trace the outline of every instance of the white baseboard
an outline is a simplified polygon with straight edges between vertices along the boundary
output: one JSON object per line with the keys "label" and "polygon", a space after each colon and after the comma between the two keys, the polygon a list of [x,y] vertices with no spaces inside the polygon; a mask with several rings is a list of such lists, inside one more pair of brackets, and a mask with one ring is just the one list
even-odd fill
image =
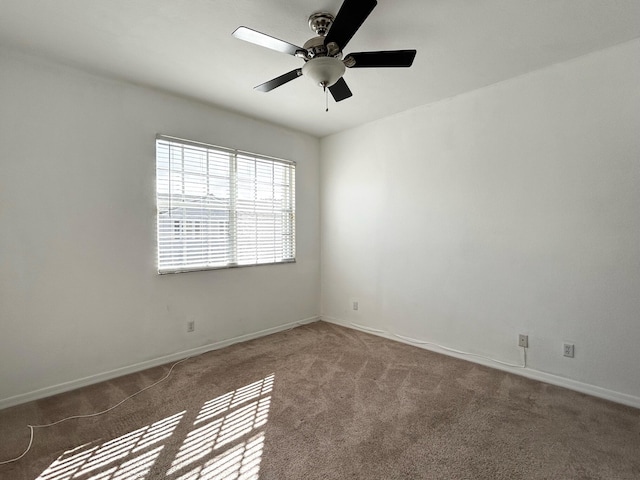
{"label": "white baseboard", "polygon": [[348,328],[360,331],[428,350],[494,368],[542,382],[562,387],[582,393],[640,409],[640,397],[635,396],[615,391],[537,370],[528,367],[524,368],[512,367],[486,359],[459,354],[436,346],[416,344],[398,337],[388,332],[376,329],[363,327],[350,322],[327,316],[321,315],[321,320]]}
{"label": "white baseboard", "polygon": [[36,400],[115,378],[172,362],[229,346],[238,343],[254,339],[318,321],[320,317],[316,316],[266,329],[261,331],[236,337],[218,342],[160,357],[150,360],[75,380],[44,388],[0,400],[0,410],[9,407]]}

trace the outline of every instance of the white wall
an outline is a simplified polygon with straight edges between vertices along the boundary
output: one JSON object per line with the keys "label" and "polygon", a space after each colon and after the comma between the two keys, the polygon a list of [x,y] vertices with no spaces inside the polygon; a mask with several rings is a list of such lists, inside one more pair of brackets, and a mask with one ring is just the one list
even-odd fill
{"label": "white wall", "polygon": [[[155,91],[99,77],[0,48],[0,408],[95,380],[154,363],[161,357],[317,317],[319,310],[319,142],[316,138]],[[297,161],[297,263],[160,276],[155,273],[155,138],[156,132],[265,154]],[[197,332],[186,334],[186,321],[195,319]]]}
{"label": "white wall", "polygon": [[[325,138],[321,144],[322,319],[374,329],[387,336],[398,334],[514,363],[522,362],[522,352],[517,346],[517,333],[529,334],[529,368],[523,374],[640,406],[640,44],[638,40]],[[562,357],[562,341],[575,342],[575,359]],[[351,310],[351,300],[359,300],[359,311]]]}

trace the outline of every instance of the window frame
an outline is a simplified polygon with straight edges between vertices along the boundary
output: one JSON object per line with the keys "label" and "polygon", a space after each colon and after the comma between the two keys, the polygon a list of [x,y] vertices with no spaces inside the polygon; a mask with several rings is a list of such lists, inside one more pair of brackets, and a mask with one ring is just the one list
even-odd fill
{"label": "window frame", "polygon": [[[203,271],[296,263],[297,248],[296,231],[296,169],[297,165],[295,161],[255,153],[181,138],[157,133],[155,140],[155,168],[156,238],[156,266],[158,275]],[[159,186],[159,142],[168,142],[168,149],[174,146],[190,147],[220,154],[229,155],[230,167],[228,178],[229,198],[229,214],[226,238],[230,253],[227,257],[230,261],[223,265],[181,265],[175,264],[162,267],[161,261],[162,250],[161,243],[161,194]],[[290,237],[289,247],[290,257],[284,257],[280,260],[248,263],[239,261],[238,247],[239,243],[238,222],[239,212],[251,212],[238,206],[239,191],[238,170],[239,159],[246,161],[253,160],[257,167],[258,162],[284,166],[288,176],[287,209],[277,209],[265,210],[273,214],[277,212],[288,212],[290,219],[282,222],[281,227],[290,232],[282,237]],[[182,234],[188,227],[188,219],[174,220],[170,217],[169,224],[177,227]],[[169,207],[167,211],[171,211],[171,178],[169,172],[169,193],[166,194],[169,202]],[[253,246],[258,258],[260,242],[256,242]],[[277,244],[285,251],[286,240]],[[256,237],[258,233],[257,226],[258,210],[254,210],[256,217]],[[186,171],[183,166],[181,171],[183,176],[182,185],[185,184],[184,176]],[[272,175],[271,186],[275,189],[276,183]],[[254,179],[256,194],[258,181],[256,175]],[[214,237],[210,235],[206,241],[210,242]],[[207,183],[211,177],[207,172]],[[168,172],[172,171],[169,163]],[[207,171],[209,167],[207,159]]]}

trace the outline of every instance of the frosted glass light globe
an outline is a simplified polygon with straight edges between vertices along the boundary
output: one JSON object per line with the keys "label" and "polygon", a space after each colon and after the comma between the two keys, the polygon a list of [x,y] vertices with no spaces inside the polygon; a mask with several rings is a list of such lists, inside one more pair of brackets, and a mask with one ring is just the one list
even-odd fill
{"label": "frosted glass light globe", "polygon": [[318,85],[325,87],[329,87],[333,85],[341,78],[345,71],[345,66],[340,59],[332,57],[317,57],[306,62],[302,69],[302,73],[313,80]]}

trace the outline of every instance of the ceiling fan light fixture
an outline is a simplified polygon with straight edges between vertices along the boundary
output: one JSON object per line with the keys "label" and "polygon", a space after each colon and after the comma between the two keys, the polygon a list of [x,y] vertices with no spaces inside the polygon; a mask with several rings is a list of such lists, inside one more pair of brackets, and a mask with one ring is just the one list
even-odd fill
{"label": "ceiling fan light fixture", "polygon": [[316,84],[327,88],[333,85],[342,77],[345,72],[345,66],[340,59],[332,57],[316,57],[306,62],[302,69],[302,74],[312,79]]}

